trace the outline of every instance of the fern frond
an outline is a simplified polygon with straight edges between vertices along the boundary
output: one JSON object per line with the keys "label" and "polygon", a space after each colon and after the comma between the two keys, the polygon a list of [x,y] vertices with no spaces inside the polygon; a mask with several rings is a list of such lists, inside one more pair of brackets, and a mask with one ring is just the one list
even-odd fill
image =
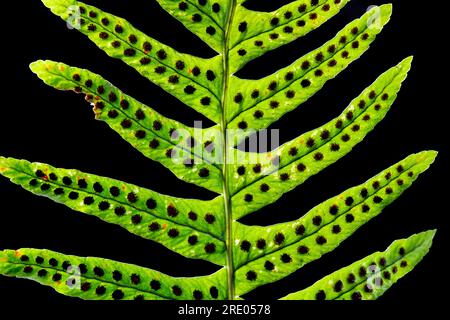
{"label": "fern frond", "polygon": [[223,236],[225,224],[221,197],[211,201],[204,201],[169,197],[141,187],[104,177],[84,173],[77,170],[60,169],[41,163],[31,163],[27,161],[0,157],[0,173],[25,189],[35,194],[47,197],[56,202],[61,203],[77,211],[95,216],[107,222],[119,225],[132,233],[147,239],[160,243],[170,249],[187,257],[204,259],[220,265],[225,263],[224,255],[225,245]]}
{"label": "fern frond", "polygon": [[[321,89],[325,83],[335,77],[368,50],[371,44],[389,21],[392,13],[392,5],[384,5],[380,7],[374,7],[360,18],[350,23],[332,39],[319,48],[309,53],[292,64],[260,80],[250,80],[240,79],[235,76],[231,78],[230,84],[229,99],[233,101],[228,109],[228,128],[246,130],[246,129],[257,130],[266,128],[285,114],[293,110],[306,101]],[[380,19],[373,23],[373,16],[380,11]]]}
{"label": "fern frond", "polygon": [[[151,269],[100,258],[70,256],[48,250],[24,249],[0,251],[0,274],[34,280],[65,295],[92,300],[139,300],[236,299],[258,287],[282,279],[334,249],[401,195],[435,160],[438,152],[426,151],[411,155],[365,182],[321,203],[296,220],[267,226],[245,225],[237,220],[272,203],[347,154],[386,116],[411,68],[412,56],[384,73],[345,108],[341,115],[320,127],[305,133],[270,152],[244,152],[235,147],[254,132],[264,129],[306,101],[366,52],[391,18],[392,8],[390,4],[372,7],[360,18],[350,23],[328,42],[267,77],[254,80],[240,78],[235,73],[251,61],[318,28],[338,13],[350,0],[295,0],[271,12],[260,12],[247,8],[244,0],[157,0],[160,6],[219,54],[207,59],[179,52],[136,29],[127,20],[76,0],[40,0],[55,14],[86,36],[109,56],[123,61],[143,76],[216,124],[208,128],[194,128],[168,118],[126,94],[99,75],[87,70],[48,60],[31,63],[31,70],[48,85],[60,90],[71,90],[84,95],[93,108],[96,119],[104,121],[125,140],[145,156],[165,166],[180,179],[220,194],[212,200],[185,199],[166,195],[128,183],[75,170],[56,168],[46,164],[0,157],[0,174],[34,194],[46,197],[77,211],[100,218],[143,238],[152,240],[187,258],[202,259],[223,267],[213,274],[188,278],[176,278]],[[435,231],[428,231],[394,243],[384,252],[371,255],[320,280],[310,287],[287,296],[281,299],[375,299],[413,268],[429,250]]]}
{"label": "fern frond", "polygon": [[[239,169],[242,165],[235,165],[233,169],[233,184],[232,195],[234,217],[237,219],[249,214],[278,199],[285,193],[295,188],[309,178],[335,162],[350,152],[385,116],[394,102],[411,66],[412,58],[409,57],[383,74],[359,96],[353,100],[343,114],[321,127],[307,133],[287,143],[262,157],[264,163],[243,166],[245,170]],[[241,171],[245,171],[245,175],[238,175]]]}
{"label": "fern frond", "polygon": [[86,95],[86,100],[94,106],[93,110],[97,119],[105,122],[124,139],[144,155],[149,158],[160,163],[170,170],[179,178],[218,193],[222,192],[222,174],[220,166],[212,162],[210,153],[205,150],[202,141],[195,141],[198,135],[202,140],[206,133],[201,129],[188,127],[178,122],[163,116],[151,108],[124,93],[100,76],[87,70],[73,67],[61,63],[50,61],[38,61],[31,64],[31,70],[48,85],[60,90],[72,90]]}
{"label": "fern frond", "polygon": [[[237,247],[235,257],[237,286],[236,291],[237,295],[242,295],[257,287],[283,278],[299,269],[308,263],[320,258],[324,254],[333,250],[349,237],[360,227],[381,213],[384,208],[400,196],[434,161],[437,153],[433,151],[428,151],[413,155],[385,170],[363,184],[348,190],[328,200],[312,209],[303,217],[295,221],[266,227],[257,227],[240,225],[235,230]],[[253,245],[247,252],[241,249],[244,241]],[[258,249],[258,242],[261,238],[265,241],[265,245]]]}
{"label": "fern frond", "polygon": [[187,28],[220,54],[223,50],[227,15],[230,9],[230,2],[226,0],[216,0],[212,2],[205,0],[186,0],[182,1],[176,0],[157,0],[161,7],[178,20]]}
{"label": "fern frond", "polygon": [[436,231],[432,230],[416,234],[406,239],[394,241],[384,252],[377,252],[362,259],[325,277],[306,289],[288,295],[280,300],[373,300],[378,298],[386,292],[391,286],[408,273],[419,263],[428,252],[432,244]]}
{"label": "fern frond", "polygon": [[350,0],[324,0],[307,2],[309,1],[299,0],[290,3],[272,12],[258,12],[248,9],[241,5],[237,6],[233,21],[232,31],[230,37],[230,56],[233,62],[232,73],[236,72],[242,68],[250,61],[270,51],[306,35],[319,27],[340,12],[340,11]]}
{"label": "fern frond", "polygon": [[226,289],[222,285],[225,274],[224,269],[207,276],[187,278],[175,278],[154,270],[133,265],[100,258],[71,256],[48,250],[43,250],[23,248],[24,249],[0,251],[0,274],[8,276],[29,279],[50,287],[65,295],[90,300],[171,300],[204,299],[213,300],[226,298]]}
{"label": "fern frond", "polygon": [[110,56],[121,60],[138,71],[142,75],[162,88],[186,104],[215,122],[220,122],[221,108],[219,98],[223,74],[220,60],[216,58],[210,59],[204,59],[181,53],[170,47],[146,35],[135,28],[126,20],[105,12],[95,7],[73,0],[42,0],[45,5],[55,14],[66,20],[73,20],[73,24],[95,44]]}

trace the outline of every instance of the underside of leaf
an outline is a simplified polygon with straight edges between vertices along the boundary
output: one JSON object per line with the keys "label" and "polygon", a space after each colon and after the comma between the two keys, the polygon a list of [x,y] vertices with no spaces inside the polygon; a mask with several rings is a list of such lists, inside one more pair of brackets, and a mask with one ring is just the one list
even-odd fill
{"label": "underside of leaf", "polygon": [[238,219],[263,207],[275,201],[285,193],[291,190],[349,153],[384,118],[394,102],[411,66],[412,57],[406,59],[380,76],[374,83],[353,100],[340,116],[321,127],[306,133],[269,153],[260,155],[261,162],[247,165],[236,164],[232,169],[233,186],[231,190],[233,202],[233,209],[234,217]]}
{"label": "underside of leaf", "polygon": [[0,157],[0,174],[4,175],[27,190],[38,195],[44,196],[78,211],[98,217],[107,222],[119,225],[131,232],[144,238],[158,242],[170,249],[187,257],[204,259],[219,264],[224,264],[225,245],[223,237],[225,223],[220,198],[210,201],[203,201],[170,197],[124,182],[81,172],[77,170],[58,169],[48,165],[39,163],[31,163],[27,161]]}
{"label": "underside of leaf", "polygon": [[[373,6],[358,19],[351,22],[326,43],[278,71],[260,79],[243,79],[236,75],[250,61],[308,34],[339,13],[350,0],[296,0],[270,12],[255,11],[246,7],[246,0],[157,0],[160,6],[218,54],[207,59],[180,52],[143,33],[125,19],[76,0],[41,0],[46,7],[111,57],[121,60],[141,75],[215,123],[212,127],[202,129],[170,119],[126,94],[99,75],[87,70],[48,60],[40,60],[31,64],[31,70],[50,87],[82,94],[93,109],[96,119],[104,121],[136,150],[173,172],[180,179],[217,193],[217,197],[209,201],[177,198],[114,179],[14,158],[0,157],[0,174],[33,193],[118,226],[140,237],[154,241],[187,258],[202,259],[223,267],[214,274],[188,278],[175,278],[151,269],[100,258],[70,256],[48,250],[24,249],[0,251],[0,274],[34,280],[68,296],[92,300],[166,300],[237,299],[260,286],[280,280],[334,249],[401,195],[435,160],[438,152],[426,151],[411,155],[365,182],[319,204],[296,220],[262,227],[243,224],[237,220],[274,202],[350,152],[388,114],[411,67],[411,56],[384,73],[348,105],[338,117],[268,152],[245,152],[235,147],[256,131],[265,130],[279,119],[305,102],[365,53],[391,18],[392,5]],[[284,300],[301,299],[375,299],[416,266],[429,250],[435,231],[428,231],[393,243],[386,251],[373,254],[320,280],[308,288],[286,296]]]}
{"label": "underside of leaf", "polygon": [[132,26],[128,21],[78,1],[56,0],[43,0],[44,4],[51,9],[54,13],[70,23],[110,56],[122,60],[142,75],[202,114],[214,121],[220,121],[220,103],[218,94],[220,89],[222,74],[220,60],[216,58],[208,60],[181,53],[146,35]]}
{"label": "underside of leaf", "polygon": [[414,235],[409,238],[395,241],[383,252],[378,252],[368,256],[358,261],[347,267],[343,268],[320,280],[310,287],[298,292],[287,295],[283,300],[373,300],[378,298],[388,290],[391,286],[408,273],[419,263],[428,252],[432,244],[436,231],[433,230]]}
{"label": "underside of leaf", "polygon": [[8,276],[29,279],[53,288],[59,293],[88,300],[194,300],[205,299],[209,300],[222,299],[226,298],[226,288],[222,285],[225,274],[223,269],[209,276],[189,278],[175,278],[153,270],[133,265],[100,258],[70,256],[48,250],[28,249],[24,249],[0,251],[0,274]]}
{"label": "underside of leaf", "polygon": [[[201,129],[188,127],[176,121],[169,119],[124,93],[100,76],[84,69],[76,68],[60,63],[49,61],[38,61],[30,65],[32,71],[48,85],[60,90],[72,90],[77,93],[84,94],[87,101],[92,105],[96,119],[104,121],[124,139],[148,158],[159,162],[172,171],[179,178],[218,193],[222,192],[222,174],[220,165],[213,163],[211,157],[212,150],[205,147],[203,141],[197,141],[196,136],[204,137],[208,135]],[[220,145],[220,141],[215,142]]]}
{"label": "underside of leaf", "polygon": [[[384,208],[400,196],[434,161],[437,154],[433,150],[412,155],[385,170],[363,184],[348,190],[326,201],[312,209],[301,218],[295,221],[264,227],[246,226],[242,225],[235,227],[235,233],[237,246],[235,260],[237,285],[236,290],[238,295],[246,293],[260,285],[276,281],[294,272],[310,262],[318,259],[324,254],[333,250],[343,241],[349,237],[360,227],[381,213]],[[251,244],[247,251],[241,249],[244,242]],[[266,245],[258,247],[258,243],[262,238]]]}

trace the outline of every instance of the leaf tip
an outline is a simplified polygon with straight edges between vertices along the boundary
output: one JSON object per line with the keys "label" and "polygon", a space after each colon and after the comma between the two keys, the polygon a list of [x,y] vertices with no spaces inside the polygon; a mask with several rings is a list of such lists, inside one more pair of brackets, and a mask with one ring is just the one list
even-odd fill
{"label": "leaf tip", "polygon": [[30,63],[29,67],[32,72],[36,74],[39,74],[41,72],[45,65],[45,61],[43,60],[38,60],[31,63]]}
{"label": "leaf tip", "polygon": [[418,161],[421,162],[425,163],[428,167],[429,166],[434,163],[439,153],[437,153],[439,152],[434,150],[430,150],[428,151],[424,151],[420,153],[419,154]]}
{"label": "leaf tip", "polygon": [[6,158],[2,156],[0,156],[0,173],[1,173],[5,172],[8,168],[7,163],[7,158]]}
{"label": "leaf tip", "polygon": [[400,62],[399,66],[403,69],[409,71],[411,69],[413,60],[414,60],[414,56],[409,56]]}
{"label": "leaf tip", "polygon": [[58,72],[63,72],[66,67],[64,64],[49,60],[39,60],[32,62],[29,66],[30,70],[39,78],[47,84],[49,84],[49,83],[54,76],[55,75],[51,73]]}
{"label": "leaf tip", "polygon": [[392,68],[396,70],[395,73],[396,73],[400,83],[404,83],[402,82],[407,79],[408,74],[412,67],[412,63],[414,58],[413,56],[409,56],[401,61],[401,62],[394,67]]}
{"label": "leaf tip", "polygon": [[393,4],[391,3],[386,3],[388,4],[384,4],[380,6],[379,7],[381,11],[382,15],[383,16],[391,16],[393,11]]}
{"label": "leaf tip", "polygon": [[437,231],[436,229],[433,229],[419,233],[414,236],[421,240],[418,240],[421,242],[420,247],[424,248],[427,253],[430,248],[431,248],[433,241]]}
{"label": "leaf tip", "polygon": [[379,29],[377,31],[381,31],[386,24],[390,21],[392,15],[393,9],[393,5],[389,3],[390,4],[386,4],[379,6],[373,6],[368,12],[368,24],[369,28]]}
{"label": "leaf tip", "polygon": [[435,237],[435,236],[437,232],[437,229],[432,229],[425,232],[431,240],[432,239]]}
{"label": "leaf tip", "polygon": [[55,14],[64,18],[70,17],[69,16],[72,6],[76,5],[77,1],[73,0],[41,0],[44,5],[48,8]]}

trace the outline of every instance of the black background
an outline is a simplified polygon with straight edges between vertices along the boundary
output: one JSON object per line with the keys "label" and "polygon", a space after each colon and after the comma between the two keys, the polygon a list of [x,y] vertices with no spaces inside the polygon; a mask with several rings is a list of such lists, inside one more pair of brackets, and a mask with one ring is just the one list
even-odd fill
{"label": "black background", "polygon": [[[415,55],[413,68],[397,101],[384,121],[352,153],[273,204],[246,218],[245,223],[265,225],[297,218],[313,206],[346,189],[363,181],[412,153],[430,149],[441,151],[437,162],[401,197],[334,251],[275,284],[261,287],[246,297],[253,299],[275,299],[314,283],[318,279],[375,251],[384,249],[395,239],[407,237],[414,233],[436,228],[438,232],[431,252],[411,273],[394,286],[381,298],[380,302],[432,301],[440,297],[438,291],[445,279],[445,265],[441,262],[446,256],[445,242],[447,233],[444,217],[449,213],[443,201],[448,188],[444,178],[448,156],[445,136],[446,91],[439,78],[446,72],[439,63],[445,52],[434,39],[445,40],[443,33],[438,35],[439,8],[434,7],[432,12],[423,9],[419,1],[395,1],[392,20],[366,54],[305,104],[274,124],[272,128],[281,128],[282,143],[322,124],[340,113],[354,97],[375,80],[377,76],[409,55]],[[191,125],[199,119],[209,122],[119,61],[109,58],[84,36],[76,31],[67,29],[63,21],[49,13],[40,1],[11,1],[2,20],[2,98],[0,118],[0,154],[117,178],[172,195],[210,199],[215,195],[180,181],[160,165],[145,158],[102,123],[95,121],[90,107],[81,96],[55,90],[45,85],[29,71],[28,64],[38,59],[50,59],[85,68],[100,74],[127,93],[150,105],[165,115]],[[103,257],[153,268],[175,276],[191,276],[208,274],[218,267],[205,262],[185,259],[159,245],[134,236],[118,227],[76,212],[46,199],[33,196],[2,177],[0,181],[0,249],[26,247],[45,248],[74,255]],[[127,19],[143,31],[181,51],[205,57],[213,57],[215,53],[151,0],[85,1]],[[267,75],[288,64],[325,42],[350,21],[362,15],[369,5],[384,3],[377,0],[353,1],[335,18],[307,36],[257,59],[239,72],[240,77],[255,78]],[[31,281],[0,277],[0,294],[12,301],[67,301],[71,300]],[[274,9],[290,1],[250,0],[247,6],[251,8]]]}

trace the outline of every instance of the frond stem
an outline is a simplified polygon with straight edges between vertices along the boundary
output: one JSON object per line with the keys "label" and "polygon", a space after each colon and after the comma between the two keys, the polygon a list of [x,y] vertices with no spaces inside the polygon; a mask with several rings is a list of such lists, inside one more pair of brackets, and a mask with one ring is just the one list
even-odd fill
{"label": "frond stem", "polygon": [[227,294],[228,300],[234,300],[235,293],[234,278],[233,253],[233,222],[231,202],[231,198],[229,193],[228,168],[227,162],[228,160],[228,142],[226,112],[228,101],[228,90],[230,77],[229,70],[229,39],[231,30],[231,26],[235,12],[236,0],[230,0],[230,7],[227,18],[224,42],[224,46],[222,54],[223,68],[223,83],[221,103],[222,108],[221,123],[222,140],[223,170],[222,174],[223,182],[223,191],[224,207],[226,222],[226,232],[227,276]]}

